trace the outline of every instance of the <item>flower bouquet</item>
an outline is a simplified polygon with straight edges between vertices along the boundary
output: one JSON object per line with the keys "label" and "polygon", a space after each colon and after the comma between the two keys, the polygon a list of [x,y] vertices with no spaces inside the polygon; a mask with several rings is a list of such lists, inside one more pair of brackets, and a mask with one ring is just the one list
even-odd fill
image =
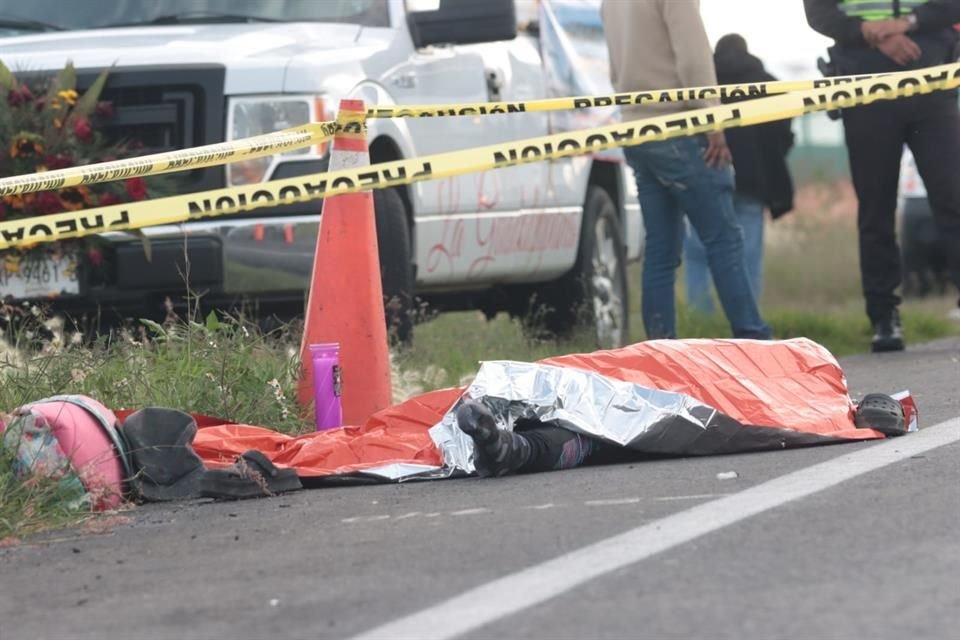
{"label": "flower bouquet", "polygon": [[[113,115],[113,105],[99,99],[109,74],[105,70],[84,93],[77,92],[75,68],[69,63],[57,74],[18,80],[0,61],[0,107],[0,177],[34,173],[112,160],[136,155],[137,142],[108,140],[101,130]],[[0,252],[0,299],[48,297],[79,292],[77,268],[99,269],[103,261],[102,244],[94,237],[65,240]],[[0,197],[0,221],[31,218],[146,199],[154,189],[143,178],[135,177],[123,181]]]}

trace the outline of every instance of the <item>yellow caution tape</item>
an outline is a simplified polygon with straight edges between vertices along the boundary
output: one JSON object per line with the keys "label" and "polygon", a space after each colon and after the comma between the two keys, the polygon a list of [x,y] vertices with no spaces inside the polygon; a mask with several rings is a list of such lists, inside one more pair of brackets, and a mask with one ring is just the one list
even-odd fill
{"label": "yellow caution tape", "polygon": [[[268,156],[325,142],[337,132],[335,122],[319,122],[253,137],[187,149],[40,173],[0,178],[0,197],[106,182],[140,176],[147,176],[231,163],[246,159]],[[469,104],[415,105],[372,107],[364,115],[368,118],[437,117],[573,110],[598,107],[633,105],[649,102],[669,102],[718,98],[756,98],[792,92],[841,86],[890,74],[875,74],[796,81],[778,81],[711,86],[705,87],[511,102],[496,102]],[[349,124],[338,132],[353,137],[362,134],[363,114],[350,113]]]}
{"label": "yellow caution tape", "polygon": [[106,182],[140,176],[147,176],[225,164],[253,158],[268,156],[321,143],[333,137],[336,131],[335,122],[317,122],[249,138],[114,161],[0,179],[0,196],[29,193]]}
{"label": "yellow caution tape", "polygon": [[336,122],[337,130],[336,137],[345,139],[360,140],[366,142],[367,134],[366,114],[363,110],[355,111],[341,109],[338,112]]}
{"label": "yellow caution tape", "polygon": [[960,63],[854,81],[839,88],[833,86],[582,130],[344,170],[269,182],[176,196],[132,204],[117,205],[0,223],[0,249],[108,232],[182,222],[371,189],[381,189],[426,180],[483,171],[519,164],[592,153],[605,149],[790,118],[817,111],[844,108],[960,86]]}
{"label": "yellow caution tape", "polygon": [[759,98],[788,93],[842,86],[864,80],[869,80],[891,75],[887,74],[868,74],[856,76],[841,76],[811,80],[758,82],[675,89],[619,93],[605,95],[553,98],[523,101],[508,101],[466,104],[420,105],[394,105],[370,107],[367,111],[367,118],[412,118],[490,115],[582,109],[615,106],[632,106],[650,103],[663,103],[725,99],[736,99]]}

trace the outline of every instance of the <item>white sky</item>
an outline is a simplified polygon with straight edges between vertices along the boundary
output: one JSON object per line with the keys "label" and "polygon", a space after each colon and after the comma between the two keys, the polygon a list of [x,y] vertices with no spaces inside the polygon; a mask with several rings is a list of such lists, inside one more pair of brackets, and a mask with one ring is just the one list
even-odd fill
{"label": "white sky", "polygon": [[[750,50],[764,61],[769,71],[781,79],[805,79],[821,77],[816,65],[817,57],[826,57],[826,48],[832,44],[831,40],[813,31],[807,23],[803,7],[803,0],[700,0],[701,12],[712,46],[722,36],[733,32],[740,33],[747,40]],[[519,15],[536,17],[536,0],[516,0]],[[600,0],[572,0],[595,6],[599,12]],[[430,0],[415,0],[421,2]]]}
{"label": "white sky", "polygon": [[833,41],[813,31],[806,22],[802,0],[701,0],[701,12],[712,45],[724,34],[735,32],[741,34],[746,40],[751,51],[765,62],[770,72],[784,79],[797,79],[821,77],[815,66],[818,55],[826,58],[826,49]]}
{"label": "white sky", "polygon": [[[722,36],[734,32],[744,36],[751,52],[762,60],[769,72],[781,79],[813,79],[823,77],[815,65],[818,57],[827,57],[826,49],[834,42],[812,30],[807,23],[802,0],[700,0],[702,18],[712,45]],[[823,114],[813,114],[796,120],[793,127],[799,142],[828,145],[839,145],[843,144],[842,129],[838,123],[830,120]]]}

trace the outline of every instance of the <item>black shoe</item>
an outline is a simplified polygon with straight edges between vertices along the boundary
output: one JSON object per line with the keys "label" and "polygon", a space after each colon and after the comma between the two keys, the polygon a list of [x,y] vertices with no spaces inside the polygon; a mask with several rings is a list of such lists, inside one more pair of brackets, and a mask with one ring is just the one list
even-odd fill
{"label": "black shoe", "polygon": [[224,500],[229,499],[242,499],[264,497],[302,489],[302,485],[294,469],[279,469],[259,450],[248,450],[238,457],[234,464],[227,468],[207,470],[202,476],[200,484],[201,496]]}
{"label": "black shoe", "polygon": [[205,469],[203,462],[192,448],[192,443],[197,431],[197,424],[190,415],[177,410],[164,408],[146,408],[130,415],[123,424],[122,434],[127,445],[134,473],[130,483],[143,499],[149,501],[165,501],[187,499],[200,497],[200,481]]}
{"label": "black shoe", "polygon": [[873,326],[874,330],[871,346],[874,353],[901,351],[905,349],[905,344],[899,316],[897,311],[893,311],[888,318],[878,322],[875,322]]}
{"label": "black shoe", "polygon": [[456,411],[457,422],[460,429],[475,442],[475,465],[479,477],[500,476],[517,471],[530,459],[530,443],[521,435],[508,431],[498,429],[492,414],[483,404],[473,401],[465,401]]}
{"label": "black shoe", "polygon": [[856,427],[873,429],[889,436],[897,436],[906,434],[905,412],[901,403],[889,395],[877,393],[873,393],[865,396],[856,408],[854,422]]}

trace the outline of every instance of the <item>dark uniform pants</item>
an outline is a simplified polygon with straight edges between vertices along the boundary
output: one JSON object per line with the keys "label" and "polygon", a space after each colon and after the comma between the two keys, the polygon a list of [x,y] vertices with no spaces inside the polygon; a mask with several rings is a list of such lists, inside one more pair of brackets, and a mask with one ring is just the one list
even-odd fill
{"label": "dark uniform pants", "polygon": [[843,110],[846,140],[853,183],[859,200],[858,220],[861,275],[867,313],[873,322],[885,320],[900,303],[896,290],[901,283],[902,276],[900,251],[897,242],[895,217],[897,204],[899,175],[903,146],[907,144],[915,157],[918,170],[925,184],[937,228],[947,250],[950,278],[960,290],[960,114],[955,91],[942,92],[877,103]]}

